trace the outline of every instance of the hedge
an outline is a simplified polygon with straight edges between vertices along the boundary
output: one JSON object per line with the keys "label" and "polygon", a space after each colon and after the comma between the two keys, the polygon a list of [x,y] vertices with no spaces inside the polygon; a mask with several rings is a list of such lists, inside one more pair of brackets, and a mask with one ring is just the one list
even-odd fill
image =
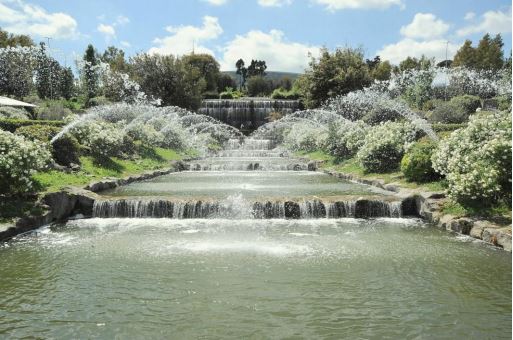
{"label": "hedge", "polygon": [[432,124],[432,127],[433,131],[438,132],[451,132],[461,128],[463,128],[467,126],[467,124],[448,124],[440,123],[439,123]]}
{"label": "hedge", "polygon": [[33,120],[11,119],[0,119],[0,130],[8,131],[14,133],[18,128],[23,126],[38,125],[46,125],[58,127],[62,127],[66,125],[66,123],[62,121],[40,120]]}

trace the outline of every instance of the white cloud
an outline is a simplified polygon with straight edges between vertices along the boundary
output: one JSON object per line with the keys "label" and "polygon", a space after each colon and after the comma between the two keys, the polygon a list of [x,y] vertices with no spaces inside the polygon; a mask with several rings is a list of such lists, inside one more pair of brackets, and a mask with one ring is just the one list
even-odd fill
{"label": "white cloud", "polygon": [[122,15],[118,15],[118,17],[116,19],[115,25],[124,25],[129,23],[130,21],[128,17]]}
{"label": "white cloud", "polygon": [[202,0],[206,2],[207,2],[212,5],[216,6],[220,6],[226,4],[227,2],[227,0]]}
{"label": "white cloud", "polygon": [[269,70],[276,70],[292,72],[303,72],[309,61],[309,52],[316,57],[319,53],[319,47],[307,45],[295,42],[287,42],[284,38],[283,32],[276,30],[271,30],[268,34],[257,30],[253,30],[243,35],[238,35],[231,41],[226,44],[222,50],[223,54],[221,65],[221,70],[231,70],[235,69],[235,64],[238,59],[242,58],[248,64],[252,59],[265,60]]}
{"label": "white cloud", "polygon": [[128,42],[126,41],[122,41],[120,42],[121,46],[122,46],[126,48],[132,47],[130,46],[132,45]]}
{"label": "white cloud", "polygon": [[203,19],[203,27],[187,26],[183,26],[175,27],[169,26],[165,29],[172,35],[162,38],[156,38],[153,42],[158,46],[150,48],[149,53],[168,54],[183,55],[191,52],[194,44],[196,52],[203,53],[214,54],[211,50],[202,45],[203,42],[216,39],[223,31],[216,17],[204,16]]}
{"label": "white cloud", "polygon": [[439,37],[444,35],[449,29],[449,25],[440,19],[437,19],[436,16],[430,13],[417,13],[414,17],[412,22],[405,26],[401,27],[400,32],[402,35],[408,38],[415,38],[430,39]]}
{"label": "white cloud", "polygon": [[77,29],[77,22],[72,16],[61,12],[49,13],[41,7],[18,0],[18,1],[0,3],[0,25],[6,30],[13,33],[21,34],[25,34],[42,37],[51,37],[57,39],[75,38],[79,36]]}
{"label": "white cloud", "polygon": [[408,56],[420,58],[423,55],[430,58],[434,57],[438,61],[445,60],[446,56],[446,46],[447,48],[447,56],[450,60],[457,51],[460,45],[451,43],[447,44],[447,41],[443,39],[438,39],[426,41],[416,41],[412,39],[406,38],[394,44],[390,44],[385,46],[379,51],[377,53],[381,58],[383,60],[388,60],[394,64],[398,64]]}
{"label": "white cloud", "polygon": [[261,6],[266,7],[281,7],[285,5],[290,5],[292,2],[292,0],[258,0],[258,4]]}
{"label": "white cloud", "polygon": [[384,9],[388,8],[392,6],[398,6],[402,8],[404,7],[403,0],[313,0],[317,3],[326,6],[327,10],[333,11],[345,9]]}
{"label": "white cloud", "polygon": [[103,34],[108,38],[112,38],[116,36],[116,32],[114,27],[112,25],[100,24],[97,26],[97,30],[101,33]]}
{"label": "white cloud", "polygon": [[468,26],[461,29],[456,32],[460,36],[467,36],[476,33],[488,33],[492,34],[503,33],[507,33],[511,32],[512,22],[512,18],[511,9],[504,12],[498,11],[488,11],[482,15],[482,19],[480,23],[473,25]]}
{"label": "white cloud", "polygon": [[473,12],[467,12],[464,17],[465,20],[470,20],[474,19],[476,14]]}

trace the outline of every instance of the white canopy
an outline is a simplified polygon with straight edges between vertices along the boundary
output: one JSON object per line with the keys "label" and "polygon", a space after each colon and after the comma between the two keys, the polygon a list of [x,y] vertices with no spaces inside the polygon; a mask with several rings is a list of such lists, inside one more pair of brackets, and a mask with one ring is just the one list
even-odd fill
{"label": "white canopy", "polygon": [[21,107],[36,107],[36,105],[31,104],[20,101],[6,97],[0,96],[0,106],[4,106]]}

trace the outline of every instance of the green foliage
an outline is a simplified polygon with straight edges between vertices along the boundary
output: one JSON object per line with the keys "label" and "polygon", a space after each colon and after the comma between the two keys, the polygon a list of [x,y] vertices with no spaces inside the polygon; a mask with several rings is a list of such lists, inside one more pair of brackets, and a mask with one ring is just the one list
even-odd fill
{"label": "green foliage", "polygon": [[452,67],[459,67],[461,66],[473,69],[488,70],[498,70],[502,68],[505,62],[503,52],[502,50],[504,45],[500,34],[497,34],[493,39],[489,34],[485,34],[476,48],[472,47],[472,43],[470,40],[466,40],[462,47],[456,53]]}
{"label": "green foliage", "polygon": [[271,97],[273,99],[292,100],[296,100],[300,99],[300,95],[297,90],[296,88],[292,88],[289,90],[285,90],[287,89],[281,87],[276,89],[272,92]]}
{"label": "green foliage", "polygon": [[126,73],[129,67],[125,59],[125,52],[122,50],[114,46],[108,46],[100,58],[102,62],[109,64],[111,70],[115,72],[119,72]]}
{"label": "green foliage", "polygon": [[399,67],[400,72],[410,71],[415,70],[427,70],[433,65],[434,61],[434,60],[428,58],[423,55],[420,59],[418,59],[414,57],[409,57],[409,56],[404,60],[400,62]]}
{"label": "green foliage", "polygon": [[84,63],[83,74],[83,87],[84,85],[87,100],[87,104],[91,98],[98,96],[99,92],[99,86],[100,76],[98,67],[100,60],[99,62],[98,54],[93,45],[89,44],[85,52],[83,59]]}
{"label": "green foliage", "polygon": [[468,120],[469,115],[462,107],[458,106],[451,102],[440,102],[435,108],[432,112],[428,113],[427,117],[429,121],[433,123],[456,124],[460,124]]}
{"label": "green foliage", "polygon": [[110,104],[111,102],[109,99],[104,96],[97,96],[99,97],[94,97],[89,99],[88,104],[89,107],[94,107],[106,105]]}
{"label": "green foliage", "polygon": [[462,96],[454,97],[449,102],[437,101],[435,103],[435,107],[432,112],[428,114],[429,121],[435,123],[456,124],[460,124],[466,122],[471,114],[475,113],[477,108],[481,106],[481,102],[478,96],[464,95]]}
{"label": "green foliage", "polygon": [[298,84],[301,88],[300,92],[304,95],[306,106],[310,108],[319,106],[332,97],[346,94],[352,91],[357,90],[369,85],[372,81],[368,66],[363,58],[364,54],[362,49],[340,48],[331,53],[326,49],[322,49],[319,59],[312,58],[308,69]]}
{"label": "green foliage", "polygon": [[404,155],[401,161],[401,170],[408,181],[421,182],[425,182],[432,181],[439,178],[440,176],[433,168],[431,159],[433,152],[436,150],[437,144],[431,141],[425,141],[421,142],[418,142],[412,145]]}
{"label": "green foliage", "polygon": [[493,98],[496,100],[497,100],[498,105],[498,109],[502,111],[507,111],[511,112],[512,103],[512,99],[511,95],[502,95],[504,96],[500,96]]}
{"label": "green foliage", "polygon": [[416,130],[411,124],[407,123],[387,122],[374,127],[368,132],[364,142],[357,154],[358,160],[363,168],[368,172],[382,173],[397,170],[406,148],[408,144],[415,140],[416,136]]}
{"label": "green foliage", "polygon": [[61,127],[65,125],[65,123],[61,121],[48,121],[42,120],[8,119],[0,119],[0,130],[8,131],[13,133],[19,128],[23,126],[36,125],[47,125],[57,127]]}
{"label": "green foliage", "polygon": [[263,96],[267,96],[270,92],[270,88],[268,82],[262,77],[264,76],[252,76],[254,77],[250,77],[247,81],[247,91],[249,96],[254,97]]}
{"label": "green foliage", "polygon": [[60,120],[64,120],[68,116],[72,115],[72,111],[68,108],[63,105],[62,101],[47,101],[35,109],[38,119],[47,120],[53,120],[55,121]]}
{"label": "green foliage", "polygon": [[148,95],[162,100],[162,105],[167,106],[178,106],[190,109],[198,109],[201,103],[202,95],[205,91],[207,84],[199,70],[180,58],[170,55],[164,55],[141,53],[130,59],[131,64],[130,69],[131,76],[140,86],[142,91]]}
{"label": "green foliage", "polygon": [[449,101],[453,104],[457,106],[462,108],[466,114],[471,115],[469,114],[475,113],[477,108],[481,107],[481,101],[479,97],[471,95],[465,95],[461,96],[454,97]]}
{"label": "green foliage", "polygon": [[457,202],[467,204],[489,204],[503,199],[511,200],[511,170],[512,166],[511,149],[511,117],[509,113],[500,111],[496,112],[484,112],[472,116],[467,127],[453,132],[449,137],[442,140],[432,158],[434,168],[438,172],[446,176],[449,195]]}
{"label": "green foliage", "polygon": [[220,93],[219,98],[222,99],[236,99],[241,98],[245,95],[242,92],[238,91],[236,91],[232,88],[226,88],[224,92]]}
{"label": "green foliage", "polygon": [[26,126],[22,126],[16,129],[15,133],[24,137],[27,139],[32,141],[49,142],[62,128],[50,125],[28,125]]}
{"label": "green foliage", "polygon": [[229,74],[225,73],[221,73],[218,79],[217,87],[218,91],[221,91],[227,88],[236,88],[237,86],[236,82]]}
{"label": "green foliage", "polygon": [[433,131],[438,132],[451,132],[461,128],[466,127],[466,124],[452,124],[434,123],[436,124],[432,124],[432,127]]}
{"label": "green foliage", "polygon": [[[204,78],[206,85],[205,91],[217,92],[218,88],[218,82],[220,75],[220,66],[216,59],[212,56],[208,54],[190,54],[183,57],[183,62],[192,68],[196,69],[199,74]],[[226,87],[220,87],[223,89]]]}
{"label": "green foliage", "polygon": [[79,156],[81,151],[80,146],[76,138],[69,134],[66,134],[54,141],[51,146],[52,150],[51,149],[53,159],[59,164],[65,166],[69,166],[71,163],[80,164]]}
{"label": "green foliage", "polygon": [[34,43],[30,36],[26,35],[20,35],[9,33],[8,32],[1,29],[0,30],[0,48],[13,47],[21,46],[22,47],[29,47],[34,45]]}
{"label": "green foliage", "polygon": [[203,98],[206,99],[219,99],[220,96],[219,93],[212,91],[208,91],[204,93],[203,94]]}

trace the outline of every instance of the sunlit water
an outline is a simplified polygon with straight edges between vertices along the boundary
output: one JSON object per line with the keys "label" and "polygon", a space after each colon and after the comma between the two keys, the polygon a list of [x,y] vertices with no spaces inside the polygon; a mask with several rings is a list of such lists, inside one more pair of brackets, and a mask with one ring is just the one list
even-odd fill
{"label": "sunlit water", "polygon": [[90,219],[69,222],[65,225],[40,230],[37,235],[26,235],[0,247],[0,338],[18,338],[34,336],[45,338],[227,338],[386,338],[511,339],[511,259],[510,254],[479,242],[454,236],[426,225],[415,219],[256,220]]}
{"label": "sunlit water", "polygon": [[106,196],[167,196],[184,199],[189,199],[201,197],[220,198],[225,198],[231,195],[240,195],[246,199],[273,198],[285,197],[290,199],[303,198],[347,196],[390,195],[391,193],[377,188],[341,180],[323,173],[308,171],[203,171],[199,172],[187,171],[159,177],[142,182],[137,182],[101,193]]}

